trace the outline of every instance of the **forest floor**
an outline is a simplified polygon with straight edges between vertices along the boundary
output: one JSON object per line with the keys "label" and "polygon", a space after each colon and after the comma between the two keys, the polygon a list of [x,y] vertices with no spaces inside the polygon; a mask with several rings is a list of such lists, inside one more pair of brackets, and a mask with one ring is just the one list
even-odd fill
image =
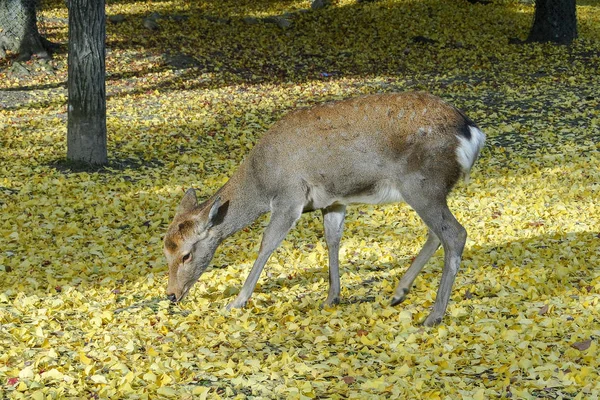
{"label": "forest floor", "polygon": [[[64,165],[66,150],[67,12],[63,1],[45,2],[39,18],[43,35],[60,46],[51,61],[0,62],[0,398],[260,398],[595,399],[600,391],[600,90],[600,7],[589,2],[578,5],[579,37],[570,47],[524,43],[533,18],[533,6],[508,1],[474,4],[464,1],[428,0],[336,1],[328,8],[310,11],[310,1],[110,1],[107,8],[107,103],[109,167],[76,171]],[[224,308],[238,292],[252,265],[267,217],[228,239],[184,302],[172,306],[165,298],[167,278],[161,240],[185,189],[196,186],[202,200],[219,188],[265,131],[284,114],[296,108],[369,93],[426,89],[459,107],[487,133],[487,144],[467,183],[458,184],[448,203],[470,234],[444,323],[431,329],[420,326],[434,301],[444,257],[440,249],[419,277],[405,303],[392,308],[389,304],[396,283],[424,242],[425,226],[406,204],[350,207],[341,252],[342,304],[321,310],[327,291],[327,259],[320,214],[305,214],[270,260],[248,307],[227,313]]]}

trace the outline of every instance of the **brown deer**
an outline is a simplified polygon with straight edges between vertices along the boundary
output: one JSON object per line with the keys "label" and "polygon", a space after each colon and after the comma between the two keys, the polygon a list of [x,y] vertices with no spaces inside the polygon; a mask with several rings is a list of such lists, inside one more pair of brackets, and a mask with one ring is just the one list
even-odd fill
{"label": "brown deer", "polygon": [[263,214],[271,212],[270,220],[264,232],[259,252],[249,275],[237,297],[228,305],[227,309],[243,307],[249,300],[266,262],[304,212],[322,210],[329,260],[329,290],[324,306],[340,303],[339,250],[347,205],[357,203],[378,204],[404,201],[414,209],[429,228],[427,240],[396,288],[391,303],[397,305],[403,301],[416,277],[441,243],[445,254],[442,276],[433,309],[424,322],[427,327],[439,324],[445,313],[466,240],[466,230],[455,218],[447,206],[447,196],[460,177],[467,177],[484,144],[485,135],[465,114],[437,97],[421,92],[370,95],[324,104],[290,113],[278,122],[262,137],[227,183],[205,202],[199,205],[193,188],[186,192],[168,229],[164,242],[164,250],[169,266],[167,297],[173,301],[181,301],[208,266],[217,248],[224,239],[252,223]]}

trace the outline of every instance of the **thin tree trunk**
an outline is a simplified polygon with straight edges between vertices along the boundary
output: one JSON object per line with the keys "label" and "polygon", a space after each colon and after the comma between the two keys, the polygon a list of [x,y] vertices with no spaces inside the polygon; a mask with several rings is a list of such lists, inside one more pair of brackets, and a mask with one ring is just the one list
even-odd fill
{"label": "thin tree trunk", "polygon": [[82,162],[93,165],[104,165],[108,163],[107,152],[105,77],[105,5],[104,0],[70,0],[69,9],[68,87],[68,121],[67,144],[67,159],[71,161]]}
{"label": "thin tree trunk", "polygon": [[553,42],[561,44],[570,44],[577,36],[576,0],[536,0],[534,21],[527,42]]}

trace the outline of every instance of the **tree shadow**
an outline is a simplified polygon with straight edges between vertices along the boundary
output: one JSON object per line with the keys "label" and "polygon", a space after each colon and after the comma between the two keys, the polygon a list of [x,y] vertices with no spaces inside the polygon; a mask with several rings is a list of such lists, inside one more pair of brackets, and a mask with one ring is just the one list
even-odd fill
{"label": "tree shadow", "polygon": [[[375,75],[385,73],[398,74],[410,69],[411,52],[420,53],[419,57],[428,56],[442,49],[466,52],[472,45],[456,44],[465,33],[457,26],[455,41],[445,42],[427,37],[443,28],[443,16],[427,1],[380,6],[375,4],[354,3],[341,7],[332,7],[316,11],[302,12],[292,9],[290,14],[274,16],[288,18],[292,24],[289,29],[281,29],[260,13],[276,4],[283,11],[294,3],[264,0],[253,3],[247,2],[259,16],[257,23],[248,23],[245,15],[240,15],[237,9],[223,8],[215,2],[204,4],[191,4],[187,7],[174,7],[172,3],[153,3],[153,11],[159,13],[158,22],[161,28],[154,32],[142,27],[142,22],[151,12],[127,14],[124,23],[106,25],[111,35],[106,46],[113,50],[137,50],[142,54],[179,54],[193,59],[194,74],[217,73],[224,77],[220,81],[225,85],[240,82],[250,83],[291,81],[296,82],[338,76]],[[473,6],[461,3],[454,5],[458,12],[466,12]],[[188,89],[202,88],[203,84],[196,85],[192,76],[185,76],[192,81]],[[167,60],[161,66],[164,70],[178,67]],[[162,87],[176,90],[181,87],[174,83]],[[350,21],[346,27],[333,23],[340,20]],[[173,19],[173,15],[184,16],[185,20]],[[432,62],[432,73],[437,68]],[[366,54],[363,46],[368,43]],[[408,14],[411,18],[402,17]]]}
{"label": "tree shadow", "polygon": [[110,157],[107,165],[95,165],[82,162],[73,161],[61,158],[42,164],[66,175],[82,173],[115,174],[120,174],[126,170],[133,170],[159,168],[164,167],[164,163],[157,158],[149,159],[144,159],[140,153],[137,158],[132,153],[124,157]]}
{"label": "tree shadow", "polygon": [[[463,265],[465,260],[471,264],[472,259],[484,260],[484,264],[470,267],[465,271],[464,265],[458,275],[453,290],[452,300],[467,305],[474,301],[499,297],[497,289],[481,283],[481,274],[487,273],[507,277],[506,283],[507,287],[523,287],[523,293],[528,293],[527,287],[528,283],[518,279],[511,281],[509,272],[515,268],[531,272],[535,277],[542,273],[548,276],[545,286],[540,292],[549,291],[555,295],[573,287],[587,294],[596,290],[589,284],[600,276],[600,270],[592,264],[583,263],[581,268],[558,274],[554,269],[570,266],[577,259],[586,259],[585,251],[594,254],[594,249],[600,248],[600,232],[575,232],[562,234],[557,233],[525,238],[496,245],[479,245],[466,249],[463,255]],[[391,300],[392,293],[383,293],[379,283],[384,280],[392,281],[395,286],[412,261],[412,257],[399,257],[392,268],[384,262],[381,266],[349,264],[347,258],[342,257],[340,261],[342,296],[339,307],[350,304],[374,302],[376,298],[383,295]],[[307,276],[318,276],[323,282],[323,287],[316,294],[309,290],[301,291],[300,297],[309,296],[315,300],[312,304],[319,304],[326,298],[328,287],[328,274],[326,265],[298,269],[291,270],[288,277],[272,279],[262,276],[260,288],[254,293],[270,293],[274,299],[285,296],[289,289],[307,282]],[[431,290],[433,298],[439,284],[443,262],[443,252],[441,248],[428,263],[415,282],[409,295],[415,300],[410,303],[419,304],[419,293]],[[350,285],[344,284],[344,272],[350,270],[354,273],[364,272],[364,279]],[[589,248],[581,249],[583,252],[574,253],[571,246],[580,243],[592,244]],[[369,295],[364,296],[351,295],[359,289],[367,289]],[[424,281],[424,274],[428,274],[432,269],[435,273],[432,281]],[[530,301],[530,298],[521,298],[512,296],[509,302]],[[552,246],[559,249],[550,256],[547,249]],[[488,256],[493,253],[493,259],[505,259],[505,262],[492,261]],[[214,279],[220,279],[218,273]],[[356,238],[349,237],[350,242]],[[210,299],[215,300],[214,293]],[[301,242],[297,246],[304,247]]]}
{"label": "tree shadow", "polygon": [[577,0],[577,6],[585,6],[596,7],[600,6],[600,3],[596,0]]}
{"label": "tree shadow", "polygon": [[[507,105],[503,89],[498,87],[495,75],[481,72],[481,64],[497,63],[497,57],[491,53],[484,60],[476,46],[481,44],[492,49],[495,43],[503,44],[516,34],[526,35],[531,17],[516,12],[505,5],[473,5],[463,1],[439,10],[432,0],[391,4],[355,2],[344,6],[305,12],[293,9],[289,15],[282,10],[293,7],[293,2],[262,0],[247,3],[247,15],[241,15],[238,9],[223,7],[217,2],[181,5],[170,3],[153,3],[160,29],[152,32],[141,25],[150,12],[127,14],[125,22],[107,25],[110,34],[107,46],[114,55],[108,54],[113,63],[128,57],[148,59],[147,66],[122,72],[107,74],[107,101],[158,90],[164,93],[210,89],[239,85],[318,82],[326,84],[340,78],[384,76],[401,77],[404,81],[400,87],[382,85],[381,90],[433,89],[459,93],[458,86],[490,87],[486,95],[497,95],[486,100],[488,108]],[[447,30],[446,19],[450,13],[481,19],[483,33],[487,24],[506,24],[496,35],[476,35],[461,26],[454,27],[451,35],[438,35]],[[275,16],[288,18],[292,24],[290,28],[280,29],[264,12],[274,7],[283,11]],[[65,82],[7,89],[13,91],[28,91],[66,88]],[[15,110],[27,107],[41,109],[50,105],[59,106],[65,102],[31,102],[10,106],[6,110]],[[514,66],[527,64],[527,59],[519,58],[526,50],[513,45]],[[451,58],[463,67],[461,73],[449,72],[443,61]],[[540,72],[534,69],[523,83],[534,89]],[[423,58],[431,60],[425,70],[416,71],[412,64]],[[491,21],[487,15],[490,7],[500,10],[501,21]],[[171,74],[158,80],[147,78],[164,71]],[[459,106],[470,94],[454,94]],[[547,69],[540,73],[547,75],[564,73]],[[588,61],[594,63],[594,55],[587,55]],[[257,18],[256,22],[248,23],[249,16]],[[524,116],[510,115],[516,121]]]}

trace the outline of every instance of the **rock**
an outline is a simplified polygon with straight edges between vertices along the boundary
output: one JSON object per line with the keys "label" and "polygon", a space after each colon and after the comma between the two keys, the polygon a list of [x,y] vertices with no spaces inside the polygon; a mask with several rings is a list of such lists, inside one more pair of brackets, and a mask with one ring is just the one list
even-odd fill
{"label": "rock", "polygon": [[174,21],[178,22],[182,21],[186,21],[190,18],[189,17],[188,15],[180,15],[174,14],[176,15],[171,15],[170,18]]}
{"label": "rock", "polygon": [[416,36],[412,38],[412,40],[414,43],[423,44],[433,44],[437,43],[437,41],[433,39],[428,38],[424,36]]}
{"label": "rock", "polygon": [[114,15],[108,16],[108,21],[114,24],[120,23],[125,21],[125,16],[120,14],[116,14],[118,15]]}
{"label": "rock", "polygon": [[175,69],[186,69],[190,68],[199,67],[200,63],[193,57],[189,55],[182,53],[178,53],[173,55],[166,55],[165,57],[166,63]]}
{"label": "rock", "polygon": [[204,18],[209,21],[215,23],[229,24],[232,21],[228,18],[222,18],[210,15],[205,15]]}
{"label": "rock", "polygon": [[286,18],[280,17],[277,21],[277,25],[282,29],[287,29],[291,27],[292,26],[292,22]]}
{"label": "rock", "polygon": [[150,18],[144,18],[143,22],[143,26],[148,29],[152,31],[154,31],[159,29],[159,27],[158,23],[154,20]]}
{"label": "rock", "polygon": [[285,18],[281,16],[271,16],[273,17],[268,17],[264,18],[263,22],[275,24],[281,28],[282,29],[287,29],[291,27],[292,26],[292,22]]}
{"label": "rock", "polygon": [[12,67],[12,73],[16,75],[17,76],[27,76],[31,75],[31,72],[24,66],[19,62],[14,61]]}
{"label": "rock", "polygon": [[329,6],[330,2],[327,0],[313,0],[311,4],[311,9],[314,10],[318,10],[326,7]]}
{"label": "rock", "polygon": [[55,71],[53,66],[48,62],[50,60],[46,59],[43,59],[39,60],[40,69],[51,75],[55,75]]}
{"label": "rock", "polygon": [[254,25],[259,23],[260,21],[259,19],[254,17],[247,16],[243,18],[243,22],[244,22],[249,25]]}

